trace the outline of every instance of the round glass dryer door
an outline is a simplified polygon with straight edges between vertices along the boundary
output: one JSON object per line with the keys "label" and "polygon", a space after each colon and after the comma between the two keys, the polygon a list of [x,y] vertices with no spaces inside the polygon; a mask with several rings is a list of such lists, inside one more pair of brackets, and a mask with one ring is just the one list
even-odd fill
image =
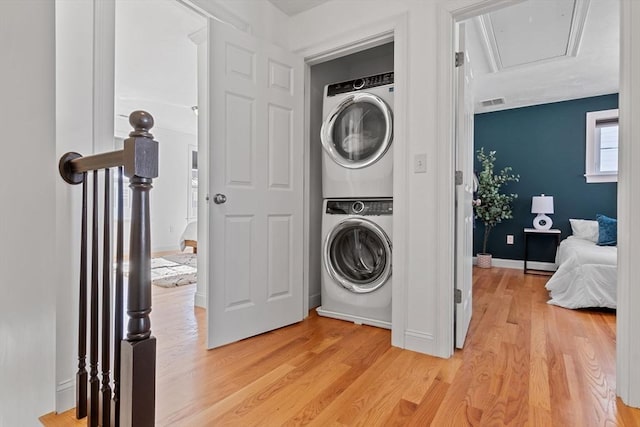
{"label": "round glass dryer door", "polygon": [[391,244],[386,234],[378,225],[364,218],[349,218],[338,224],[325,239],[324,252],[325,267],[334,281],[350,291],[356,293],[365,293],[372,292],[384,285],[391,275],[391,259],[392,251]]}
{"label": "round glass dryer door", "polygon": [[322,126],[321,133],[321,138],[324,149],[335,162],[344,167],[354,169],[366,167],[374,163],[382,157],[390,147],[393,137],[393,122],[391,108],[379,97],[369,93],[359,93],[346,96],[330,113]]}

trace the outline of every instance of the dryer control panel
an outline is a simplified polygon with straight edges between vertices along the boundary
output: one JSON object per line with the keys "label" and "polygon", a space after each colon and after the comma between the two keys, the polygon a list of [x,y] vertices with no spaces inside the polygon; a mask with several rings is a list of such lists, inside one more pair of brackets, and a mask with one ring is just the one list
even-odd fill
{"label": "dryer control panel", "polygon": [[327,86],[327,96],[333,96],[349,92],[368,89],[384,85],[393,84],[394,82],[394,72],[388,72],[386,73],[380,74],[332,84]]}
{"label": "dryer control panel", "polygon": [[363,216],[384,215],[392,215],[393,211],[393,199],[368,199],[364,200],[327,200],[326,214],[345,215],[359,215]]}

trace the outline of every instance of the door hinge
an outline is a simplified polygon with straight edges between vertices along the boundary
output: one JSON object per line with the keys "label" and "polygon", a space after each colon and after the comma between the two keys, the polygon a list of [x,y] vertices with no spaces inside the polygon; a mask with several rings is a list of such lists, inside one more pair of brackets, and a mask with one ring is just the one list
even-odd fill
{"label": "door hinge", "polygon": [[459,67],[463,65],[465,61],[465,56],[464,52],[455,52],[455,67]]}
{"label": "door hinge", "polygon": [[459,289],[455,289],[454,294],[454,300],[456,304],[462,303],[462,291]]}
{"label": "door hinge", "polygon": [[463,171],[455,171],[455,185],[462,185],[463,183]]}

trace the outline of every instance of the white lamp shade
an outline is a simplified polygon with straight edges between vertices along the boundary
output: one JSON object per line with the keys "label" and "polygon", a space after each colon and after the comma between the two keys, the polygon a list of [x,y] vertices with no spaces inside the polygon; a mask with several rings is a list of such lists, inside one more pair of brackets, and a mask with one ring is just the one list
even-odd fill
{"label": "white lamp shade", "polygon": [[554,214],[554,207],[553,196],[545,196],[544,194],[540,196],[532,196],[532,204],[531,213],[542,214]]}

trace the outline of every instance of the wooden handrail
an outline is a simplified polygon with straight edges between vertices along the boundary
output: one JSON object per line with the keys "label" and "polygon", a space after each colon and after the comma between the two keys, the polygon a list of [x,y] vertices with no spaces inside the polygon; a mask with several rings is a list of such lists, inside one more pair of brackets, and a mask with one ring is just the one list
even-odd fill
{"label": "wooden handrail", "polygon": [[[149,131],[154,125],[152,115],[143,111],[134,111],[128,119],[134,129],[124,143],[124,149],[85,157],[75,152],[66,153],[59,161],[59,170],[63,179],[70,184],[83,184],[79,333],[77,387],[77,418],[88,416],[88,425],[153,426],[155,421],[155,378],[156,340],[151,334],[150,314],[151,310],[151,260],[149,196],[153,179],[158,176],[158,145]],[[131,222],[128,285],[126,294],[128,323],[125,337],[122,326],[123,282],[122,254],[123,238],[123,188],[120,175],[116,193],[118,204],[116,240],[115,317],[111,320],[111,218],[112,212],[110,204],[111,169],[117,167],[119,173],[129,177],[131,193]],[[98,173],[104,169],[104,200],[102,280],[99,284],[98,263]],[[87,284],[87,258],[88,244],[87,221],[87,181],[90,176],[93,184],[92,207],[90,293]],[[86,322],[90,320],[90,349],[89,396],[87,396],[86,343]],[[110,388],[110,366],[114,367],[114,389]],[[101,307],[102,330],[98,331],[98,311]],[[110,350],[111,330],[114,335],[114,351],[112,356]],[[98,360],[98,346],[102,348],[102,359]],[[101,365],[102,388],[98,379]],[[114,420],[110,419],[112,405]],[[90,317],[85,312],[88,304]],[[100,297],[103,305],[97,304]],[[99,335],[103,339],[99,346]],[[91,404],[87,409],[87,398]]]}

